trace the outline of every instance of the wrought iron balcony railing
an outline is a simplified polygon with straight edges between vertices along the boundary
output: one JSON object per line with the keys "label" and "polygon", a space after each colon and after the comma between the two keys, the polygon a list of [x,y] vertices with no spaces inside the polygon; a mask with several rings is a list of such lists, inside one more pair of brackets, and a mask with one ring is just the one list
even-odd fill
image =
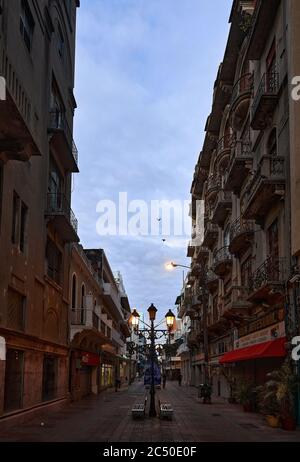
{"label": "wrought iron balcony railing", "polygon": [[240,217],[234,221],[231,226],[230,231],[230,242],[232,242],[236,237],[241,235],[244,234],[248,234],[253,232],[254,230],[254,222],[250,220],[246,220]]}
{"label": "wrought iron balcony railing", "polygon": [[221,177],[218,175],[210,175],[207,180],[207,187],[206,189],[207,193],[211,192],[212,190],[220,188],[222,183],[221,181]]}
{"label": "wrought iron balcony railing", "polygon": [[260,103],[262,97],[265,96],[275,96],[278,94],[279,86],[279,73],[275,72],[269,72],[264,74],[261,80],[257,90],[255,96],[252,107],[252,117],[253,117],[257,110]]}
{"label": "wrought iron balcony railing", "polygon": [[242,94],[251,92],[253,87],[253,76],[250,72],[246,74],[242,75],[239,79],[235,84],[233,88],[231,102],[232,105],[236,104],[235,103]]}
{"label": "wrought iron balcony railing", "polygon": [[217,156],[221,155],[223,151],[232,149],[233,148],[235,143],[236,137],[234,133],[230,134],[228,134],[222,137],[219,141],[217,147]]}
{"label": "wrought iron balcony railing", "polygon": [[268,257],[262,265],[254,272],[250,278],[249,283],[249,288],[251,292],[259,290],[262,286],[270,284],[284,284],[287,276],[287,272],[286,259],[272,256]]}
{"label": "wrought iron balcony railing", "polygon": [[66,117],[64,112],[55,110],[51,110],[49,117],[49,131],[60,131],[64,133],[67,142],[69,146],[69,150],[77,166],[78,166],[78,151],[73,138],[72,132],[67,122]]}
{"label": "wrought iron balcony railing", "polygon": [[230,252],[229,251],[229,246],[225,246],[217,250],[215,250],[214,255],[214,266],[218,264],[219,263],[226,261],[230,261],[232,260],[232,256]]}
{"label": "wrought iron balcony railing", "polygon": [[70,223],[72,227],[77,234],[78,230],[78,221],[75,216],[66,197],[63,193],[48,193],[47,198],[47,205],[46,214],[50,216],[55,216],[60,215],[65,217]]}

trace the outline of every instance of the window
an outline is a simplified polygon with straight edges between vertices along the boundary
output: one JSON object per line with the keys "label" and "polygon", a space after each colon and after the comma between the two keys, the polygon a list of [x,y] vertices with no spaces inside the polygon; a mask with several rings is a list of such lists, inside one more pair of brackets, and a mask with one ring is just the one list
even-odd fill
{"label": "window", "polygon": [[82,284],[81,291],[81,324],[84,324],[85,322],[85,286],[86,285]]}
{"label": "window", "polygon": [[20,229],[20,249],[24,254],[25,250],[27,241],[27,225],[28,209],[26,205],[22,202],[21,205],[21,210]]}
{"label": "window", "polygon": [[7,299],[7,327],[19,331],[24,331],[25,323],[25,318],[26,298],[20,293],[16,291],[11,288],[8,288]]}
{"label": "window", "polygon": [[13,208],[12,227],[11,240],[13,244],[17,244],[18,224],[19,209],[20,201],[19,197],[14,191],[13,198]]}
{"label": "window", "polygon": [[251,256],[241,264],[241,283],[242,287],[249,287],[249,284],[252,277],[252,258]]}
{"label": "window", "polygon": [[230,242],[230,225],[227,225],[224,232],[224,246],[229,246]]}
{"label": "window", "polygon": [[271,257],[278,258],[279,254],[279,235],[278,224],[278,220],[276,219],[268,229],[267,233],[268,247],[269,254]]}
{"label": "window", "polygon": [[27,0],[22,0],[21,3],[20,29],[21,34],[27,47],[29,51],[31,51],[33,34],[34,28],[34,22]]}
{"label": "window", "polygon": [[76,308],[76,301],[77,283],[77,279],[75,273],[72,278],[72,310],[75,310]]}
{"label": "window", "polygon": [[270,156],[276,156],[277,154],[277,132],[275,127],[271,132],[268,139],[267,146],[267,154]]}
{"label": "window", "polygon": [[28,214],[28,209],[25,203],[21,201],[19,197],[15,191],[13,197],[13,204],[12,225],[11,240],[14,245],[17,245],[22,253],[26,253],[27,241],[27,236]]}
{"label": "window", "polygon": [[47,268],[47,275],[54,281],[58,284],[61,284],[61,280],[62,260],[62,254],[55,244],[54,243],[54,242],[49,239],[48,238],[46,250]]}

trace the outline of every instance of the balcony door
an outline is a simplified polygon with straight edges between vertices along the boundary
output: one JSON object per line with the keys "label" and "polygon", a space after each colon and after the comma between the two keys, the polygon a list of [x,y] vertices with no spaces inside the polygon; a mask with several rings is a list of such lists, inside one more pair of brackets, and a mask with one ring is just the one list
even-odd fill
{"label": "balcony door", "polygon": [[268,246],[268,250],[269,256],[273,258],[278,259],[279,255],[279,235],[278,224],[278,220],[276,219],[271,225],[268,229],[267,234]]}
{"label": "balcony door", "polygon": [[49,171],[48,190],[48,203],[53,210],[56,211],[62,210],[63,206],[64,179],[52,157],[50,159]]}
{"label": "balcony door", "polygon": [[273,93],[275,92],[276,82],[276,73],[277,69],[276,62],[276,45],[275,38],[274,40],[271,47],[266,59],[266,64],[267,80],[266,84],[267,88],[266,89],[268,93]]}
{"label": "balcony door", "polygon": [[269,256],[267,268],[270,280],[276,281],[279,280],[280,274],[279,251],[279,239],[278,222],[277,218],[268,229],[267,233],[268,247]]}

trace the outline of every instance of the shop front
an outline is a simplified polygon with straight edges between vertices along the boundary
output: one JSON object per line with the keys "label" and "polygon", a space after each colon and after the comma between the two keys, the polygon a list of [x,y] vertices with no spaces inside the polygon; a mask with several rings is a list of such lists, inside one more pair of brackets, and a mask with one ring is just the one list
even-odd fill
{"label": "shop front", "polygon": [[72,351],[71,358],[71,366],[70,373],[72,377],[71,380],[71,388],[72,396],[73,400],[78,400],[92,393],[97,394],[98,392],[98,371],[100,364],[100,358],[99,354],[80,350]]}
{"label": "shop front", "polygon": [[219,361],[220,365],[230,367],[231,371],[231,378],[237,382],[242,381],[248,381],[256,386],[265,383],[268,373],[280,368],[287,354],[285,346],[286,342],[284,323],[282,322],[265,329],[255,332],[244,337],[240,338],[235,341],[235,349],[224,354]]}

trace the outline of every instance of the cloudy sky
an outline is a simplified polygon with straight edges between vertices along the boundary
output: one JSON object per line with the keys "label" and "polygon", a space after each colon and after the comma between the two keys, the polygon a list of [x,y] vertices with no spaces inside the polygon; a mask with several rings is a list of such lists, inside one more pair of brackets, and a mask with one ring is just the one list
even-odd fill
{"label": "cloudy sky", "polygon": [[187,201],[195,165],[203,140],[205,122],[211,107],[213,84],[224,53],[232,0],[83,0],[78,11],[76,83],[75,92],[78,105],[75,120],[75,138],[80,157],[80,174],[74,176],[73,208],[79,220],[79,231],[82,245],[88,248],[104,248],[113,270],[121,270],[131,305],[144,312],[153,301],[162,317],[169,308],[174,308],[175,297],[180,293],[183,275],[180,269],[168,272],[163,268],[166,261],[175,261],[186,265],[190,262],[186,257],[186,237],[172,236],[99,236],[95,225],[100,216],[96,209],[98,201],[114,200],[118,209],[118,192],[128,192],[128,201],[143,200],[150,206],[150,200]]}

